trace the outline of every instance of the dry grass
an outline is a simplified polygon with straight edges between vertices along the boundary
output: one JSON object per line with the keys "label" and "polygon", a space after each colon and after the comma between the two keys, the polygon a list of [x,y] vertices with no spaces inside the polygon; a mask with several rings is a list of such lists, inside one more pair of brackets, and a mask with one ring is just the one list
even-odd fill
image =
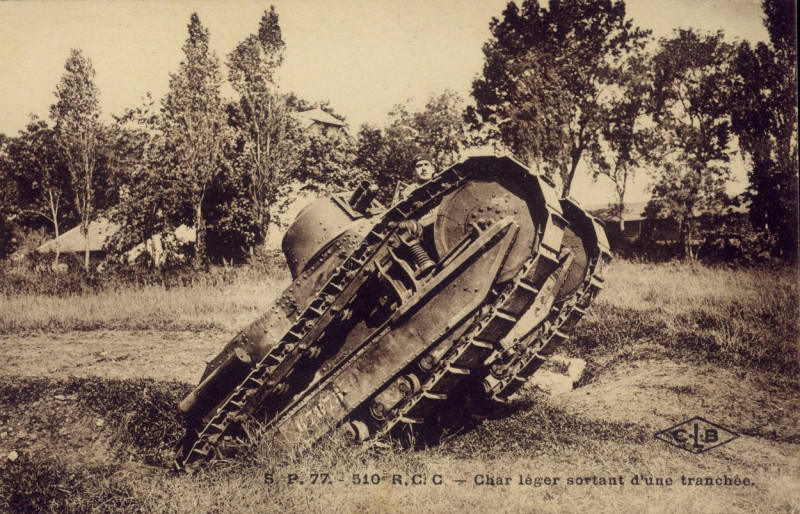
{"label": "dry grass", "polygon": [[249,323],[267,309],[274,296],[288,286],[288,276],[267,275],[256,279],[242,277],[231,284],[216,285],[201,285],[166,288],[162,286],[149,286],[64,297],[23,295],[5,296],[0,299],[0,333],[17,333],[38,330],[52,332],[79,330],[190,330],[217,329],[234,332]]}
{"label": "dry grass", "polygon": [[607,287],[599,298],[601,303],[623,308],[642,309],[655,309],[672,317],[698,309],[714,310],[731,306],[755,315],[783,315],[788,318],[797,313],[798,273],[796,268],[784,268],[779,270],[763,269],[740,269],[718,268],[697,264],[678,262],[663,264],[646,264],[616,259],[607,270]]}
{"label": "dry grass", "polygon": [[586,356],[595,367],[621,359],[666,357],[682,360],[715,361],[790,375],[800,372],[798,278],[797,271],[789,268],[778,270],[728,269],[678,263],[651,265],[616,260],[607,271],[606,287],[578,329],[576,339],[569,347],[570,351]]}
{"label": "dry grass", "polygon": [[[693,455],[652,440],[652,426],[599,422],[568,411],[543,393],[527,392],[524,401],[512,410],[424,451],[403,449],[396,446],[349,446],[328,437],[299,459],[276,461],[254,452],[239,460],[203,469],[194,475],[174,475],[166,469],[165,454],[178,429],[161,407],[164,400],[176,397],[175,384],[161,382],[80,380],[53,384],[27,379],[25,383],[5,384],[2,393],[25,393],[26,403],[6,407],[19,420],[13,427],[31,432],[33,423],[40,427],[39,440],[53,436],[55,447],[31,446],[16,463],[0,463],[0,506],[17,511],[124,512],[406,512],[437,513],[486,511],[507,512],[789,512],[797,500],[797,465],[784,455],[792,447],[753,439],[734,447],[722,447],[707,455]],[[691,487],[680,485],[681,477],[723,477],[747,477],[756,485],[732,487]],[[624,477],[622,486],[567,484],[567,478]],[[631,477],[673,479],[672,486],[631,485]],[[508,486],[476,485],[475,476],[510,477]],[[559,484],[520,485],[518,477],[559,477]],[[149,423],[161,428],[161,437],[137,437],[138,431]],[[74,396],[74,402],[64,404],[48,399],[56,392]],[[354,476],[379,477],[379,484],[355,484]],[[83,425],[82,429],[61,437],[64,426]],[[311,482],[322,473],[330,475],[330,483]],[[99,415],[108,421],[102,428],[90,423]],[[289,474],[296,474],[298,482],[290,483]],[[400,476],[400,483],[392,483],[394,474]],[[139,407],[136,399],[150,399]],[[434,484],[435,476],[441,477],[443,484]],[[414,476],[425,483],[413,485]]]}

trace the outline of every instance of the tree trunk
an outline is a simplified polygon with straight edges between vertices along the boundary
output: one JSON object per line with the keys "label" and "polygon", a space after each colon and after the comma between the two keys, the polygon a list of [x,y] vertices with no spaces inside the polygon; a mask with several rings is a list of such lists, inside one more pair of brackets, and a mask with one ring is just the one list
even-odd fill
{"label": "tree trunk", "polygon": [[194,260],[195,267],[199,267],[205,256],[205,225],[202,213],[202,200],[195,205],[195,218],[194,222],[196,233],[196,242]]}
{"label": "tree trunk", "polygon": [[571,184],[574,178],[575,173],[580,159],[579,155],[577,159],[573,159],[566,177],[564,177],[562,193],[562,197],[566,198],[569,196],[571,189]]}
{"label": "tree trunk", "polygon": [[54,222],[55,242],[55,256],[53,264],[53,268],[56,273],[58,273],[59,260],[60,254],[60,242],[58,241],[59,235],[59,227],[57,222],[58,221]]}
{"label": "tree trunk", "polygon": [[89,271],[89,264],[90,248],[88,234],[88,226],[89,224],[88,219],[84,219],[81,230],[84,236],[85,242],[85,251],[84,266],[86,271]]}
{"label": "tree trunk", "polygon": [[692,230],[693,224],[691,220],[684,220],[679,224],[680,241],[683,251],[683,256],[691,261],[694,261],[694,256],[691,247]]}
{"label": "tree trunk", "polygon": [[679,243],[681,247],[684,259],[688,256],[686,240],[685,228],[685,224],[683,220],[678,222]]}
{"label": "tree trunk", "polygon": [[580,142],[576,144],[573,139],[573,145],[570,151],[571,162],[570,163],[570,168],[566,177],[564,177],[563,184],[562,197],[568,197],[571,190],[571,184],[573,180],[584,149],[584,144],[582,140],[584,129],[586,127],[581,127],[580,132],[577,137],[578,137]]}

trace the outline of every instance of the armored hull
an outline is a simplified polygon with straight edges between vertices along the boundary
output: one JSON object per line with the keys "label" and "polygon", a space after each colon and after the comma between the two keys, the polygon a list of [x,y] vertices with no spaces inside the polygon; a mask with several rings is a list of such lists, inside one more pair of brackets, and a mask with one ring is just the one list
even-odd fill
{"label": "armored hull", "polygon": [[364,183],[354,194],[321,199],[305,209],[286,233],[283,247],[294,280],[264,315],[235,337],[207,367],[200,384],[178,407],[188,430],[177,448],[176,467],[235,453],[238,449],[264,442],[280,454],[301,451],[335,428],[354,440],[385,436],[406,426],[437,422],[435,414],[455,404],[506,402],[568,336],[602,287],[602,269],[611,257],[602,226],[570,199],[559,199],[550,183],[510,157],[470,157],[450,167],[386,210],[373,200],[374,190]]}

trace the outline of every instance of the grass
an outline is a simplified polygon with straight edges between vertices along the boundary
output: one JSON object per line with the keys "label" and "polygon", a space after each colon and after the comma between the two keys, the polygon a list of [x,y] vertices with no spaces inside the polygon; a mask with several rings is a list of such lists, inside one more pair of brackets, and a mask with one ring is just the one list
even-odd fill
{"label": "grass", "polygon": [[[617,260],[607,269],[606,288],[579,327],[569,352],[590,358],[596,368],[605,362],[592,356],[599,351],[611,357],[651,357],[691,358],[719,362],[789,374],[800,372],[800,349],[798,345],[798,276],[794,270],[726,269],[680,263],[660,264],[643,264]],[[243,273],[230,280],[212,282],[199,280],[197,284],[171,287],[149,285],[67,296],[9,295],[0,299],[0,334],[16,334],[34,331],[56,332],[102,330],[219,330],[232,333],[247,325],[267,308],[274,297],[289,284],[286,270],[277,268],[267,273]]]}
{"label": "grass", "polygon": [[289,283],[288,273],[278,272],[261,275],[251,273],[237,277],[231,282],[212,284],[201,282],[197,284],[173,287],[154,285],[110,289],[91,294],[75,294],[66,296],[12,295],[0,297],[0,334],[15,334],[33,331],[59,332],[101,330],[213,330],[236,331],[250,322],[267,309],[276,294],[283,290]]}
{"label": "grass", "polygon": [[612,364],[620,359],[667,358],[697,362],[708,361],[778,373],[788,376],[796,375],[800,370],[798,276],[795,270],[726,269],[679,263],[652,265],[616,260],[607,270],[606,287],[579,326],[567,350],[590,361],[590,370]]}
{"label": "grass", "polygon": [[[29,447],[16,462],[0,463],[0,509],[21,512],[398,512],[449,512],[483,510],[503,512],[576,512],[588,509],[599,512],[787,512],[796,498],[791,492],[791,469],[780,469],[785,463],[772,464],[767,454],[754,459],[722,447],[714,460],[652,442],[653,427],[633,424],[605,423],[574,414],[543,393],[528,392],[520,404],[425,451],[406,450],[395,445],[350,446],[328,437],[298,460],[271,461],[256,451],[236,461],[204,468],[194,475],[172,474],[164,465],[178,428],[169,412],[151,405],[166,405],[179,394],[173,382],[72,380],[47,384],[45,380],[25,379],[18,382],[4,380],[0,387],[5,396],[25,399],[6,407],[26,430],[32,429],[25,424],[35,417],[39,425],[76,424],[102,416],[109,421],[103,428],[93,428],[92,445],[103,445],[105,451],[94,450],[92,458],[81,457],[90,445],[86,438],[61,441],[49,451]],[[631,476],[669,478],[719,476],[724,474],[746,476],[757,486],[713,489],[631,485]],[[624,477],[623,486],[567,485],[567,478]],[[519,477],[559,477],[560,485],[519,485]],[[508,486],[476,486],[475,477],[510,477]],[[164,437],[136,437],[130,421]],[[56,405],[52,399],[55,393],[73,397],[74,401]],[[354,483],[354,476],[368,478],[379,477],[379,484]],[[331,476],[330,484],[310,483],[323,472]],[[290,473],[304,484],[290,483]],[[443,485],[434,484],[434,476],[442,477]],[[392,484],[394,474],[400,477],[400,483]],[[415,476],[422,484],[413,486]]]}

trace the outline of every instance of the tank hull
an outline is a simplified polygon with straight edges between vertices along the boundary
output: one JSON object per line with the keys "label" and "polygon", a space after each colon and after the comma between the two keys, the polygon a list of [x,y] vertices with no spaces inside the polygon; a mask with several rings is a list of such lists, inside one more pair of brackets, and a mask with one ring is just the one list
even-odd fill
{"label": "tank hull", "polygon": [[[193,462],[225,456],[260,443],[284,454],[303,450],[334,428],[356,440],[387,435],[410,425],[431,423],[435,413],[456,403],[506,401],[568,335],[602,287],[602,268],[611,257],[602,227],[571,200],[558,198],[550,182],[508,157],[485,156],[462,160],[413,192],[408,198],[385,210],[362,194],[324,199],[306,209],[288,231],[283,244],[294,280],[262,317],[234,338],[207,368],[202,383],[181,405],[188,431],[178,447],[176,465],[180,469]],[[242,378],[243,361],[249,361],[249,373]],[[231,380],[217,376],[225,373],[237,373]]]}

